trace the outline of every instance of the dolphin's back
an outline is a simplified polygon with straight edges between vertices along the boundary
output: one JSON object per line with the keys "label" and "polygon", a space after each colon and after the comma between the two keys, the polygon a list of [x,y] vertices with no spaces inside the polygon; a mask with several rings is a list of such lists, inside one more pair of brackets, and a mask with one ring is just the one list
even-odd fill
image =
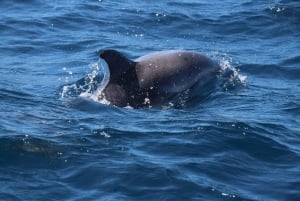
{"label": "dolphin's back", "polygon": [[178,51],[174,50],[157,52],[140,57],[133,61],[129,59],[119,52],[114,50],[106,50],[100,53],[100,57],[106,61],[108,65],[110,73],[110,78],[109,82],[103,91],[103,95],[111,104],[119,106],[145,107],[146,106],[158,106],[162,104],[167,100],[179,93],[186,90],[199,83],[203,85],[216,76],[216,72],[218,67],[211,59],[199,53],[187,51]]}
{"label": "dolphin's back", "polygon": [[139,83],[140,87],[144,89],[149,88],[157,88],[160,92],[167,93],[177,93],[189,88],[195,84],[202,77],[208,77],[215,74],[217,67],[213,61],[207,57],[201,54],[195,52],[185,51],[163,51],[161,52],[157,52],[144,56],[140,57],[134,61],[138,63],[136,65],[136,70]]}

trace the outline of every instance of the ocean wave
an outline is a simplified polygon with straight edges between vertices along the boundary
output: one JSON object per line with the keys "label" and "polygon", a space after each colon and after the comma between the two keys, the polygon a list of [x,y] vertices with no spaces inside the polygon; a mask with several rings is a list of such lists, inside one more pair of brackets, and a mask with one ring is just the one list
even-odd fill
{"label": "ocean wave", "polygon": [[[156,2],[141,1],[137,3],[126,1],[43,1],[39,0],[15,1],[3,0],[0,7],[1,17],[0,27],[2,39],[0,46],[1,63],[0,96],[0,144],[1,200],[42,200],[46,197],[52,200],[174,200],[299,200],[300,173],[299,108],[299,61],[299,0],[256,1],[252,0],[209,2],[171,0]],[[217,61],[222,68],[212,88],[196,88],[178,95],[176,104],[168,104],[162,109],[145,108],[137,109],[116,107],[98,102],[98,96],[105,85],[101,63],[92,61],[99,56],[97,52],[105,47],[121,50],[134,57],[155,51],[170,49],[184,49],[202,52]]]}
{"label": "ocean wave", "polygon": [[238,66],[238,68],[239,68],[244,72],[250,73],[256,76],[261,76],[273,78],[276,76],[277,77],[285,78],[295,80],[299,79],[300,75],[300,70],[297,68],[285,68],[287,67],[283,66],[288,64],[284,62],[283,65],[276,64],[246,64]]}

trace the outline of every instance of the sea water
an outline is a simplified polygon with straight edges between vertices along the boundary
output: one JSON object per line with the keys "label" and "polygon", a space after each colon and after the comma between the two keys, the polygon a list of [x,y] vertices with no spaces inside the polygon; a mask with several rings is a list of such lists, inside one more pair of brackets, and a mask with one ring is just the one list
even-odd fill
{"label": "sea water", "polygon": [[[0,200],[205,200],[300,200],[300,4],[297,0],[239,0],[208,1],[202,0],[130,1],[102,0],[79,1],[3,0],[0,4],[0,192]],[[104,49],[116,49],[132,59],[156,51],[174,49],[182,49],[200,52],[214,59],[221,65],[223,74],[218,77],[217,86],[205,96],[201,96],[201,89],[192,97],[179,99],[179,105],[169,105],[160,109],[149,108],[137,109],[115,107],[106,102],[99,102],[96,96],[107,82],[107,74],[103,61],[99,59],[99,52]]]}

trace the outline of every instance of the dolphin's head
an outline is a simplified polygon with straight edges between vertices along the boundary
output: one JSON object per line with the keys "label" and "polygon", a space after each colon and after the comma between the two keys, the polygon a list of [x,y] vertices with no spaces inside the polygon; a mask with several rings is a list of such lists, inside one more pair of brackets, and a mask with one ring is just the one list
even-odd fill
{"label": "dolphin's head", "polygon": [[114,82],[115,81],[116,81],[122,77],[127,71],[135,66],[135,62],[132,61],[127,58],[121,53],[115,50],[109,50],[104,50],[100,52],[100,58],[104,59],[107,64],[110,72],[110,81]]}

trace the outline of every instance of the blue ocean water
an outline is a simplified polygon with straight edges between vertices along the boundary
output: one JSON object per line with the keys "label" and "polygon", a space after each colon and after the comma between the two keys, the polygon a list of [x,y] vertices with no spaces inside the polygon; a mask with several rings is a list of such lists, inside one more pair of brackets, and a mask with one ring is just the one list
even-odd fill
{"label": "blue ocean water", "polygon": [[[300,200],[300,2],[295,0],[239,0],[208,1],[202,0],[131,1],[100,0],[80,1],[2,0],[0,6],[0,200],[213,200]],[[183,49],[201,52],[215,59],[225,69],[231,69],[231,75],[220,77],[218,86],[206,96],[182,99],[179,105],[160,109],[146,108],[142,109],[120,108],[96,102],[79,95],[84,92],[89,93],[95,90],[94,82],[101,81],[103,73],[98,56],[99,51],[106,48],[117,49],[132,59],[155,51],[171,49]],[[90,79],[89,83],[82,84],[82,79]]]}

